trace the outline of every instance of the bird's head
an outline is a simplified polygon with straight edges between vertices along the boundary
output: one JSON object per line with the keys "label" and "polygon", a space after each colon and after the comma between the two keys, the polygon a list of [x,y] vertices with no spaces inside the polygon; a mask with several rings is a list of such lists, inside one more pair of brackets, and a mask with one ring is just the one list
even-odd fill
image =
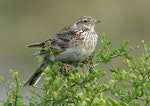
{"label": "bird's head", "polygon": [[74,24],[74,27],[79,28],[85,30],[89,30],[94,31],[95,24],[100,23],[98,22],[102,22],[101,21],[94,18],[90,16],[82,16],[84,17],[80,17]]}

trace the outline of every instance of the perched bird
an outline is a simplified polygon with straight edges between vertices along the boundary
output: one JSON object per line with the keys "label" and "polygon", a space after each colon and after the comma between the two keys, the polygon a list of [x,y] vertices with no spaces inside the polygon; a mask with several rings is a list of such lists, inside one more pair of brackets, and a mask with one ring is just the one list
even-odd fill
{"label": "perched bird", "polygon": [[[44,69],[48,67],[52,61],[57,60],[55,61],[59,61],[63,63],[67,63],[80,62],[84,60],[90,55],[91,55],[94,50],[97,43],[98,36],[94,30],[95,24],[96,24],[102,21],[100,21],[90,16],[84,16],[80,18],[72,25],[64,28],[53,37],[43,42],[29,45],[26,47],[31,48],[37,48],[41,49],[35,54],[38,55],[44,55],[43,60],[41,64],[30,78],[24,85],[35,86],[39,80],[42,74],[42,69]],[[50,43],[48,46],[53,50],[54,50],[58,52],[56,55],[50,55],[50,53],[44,49],[49,41]]]}

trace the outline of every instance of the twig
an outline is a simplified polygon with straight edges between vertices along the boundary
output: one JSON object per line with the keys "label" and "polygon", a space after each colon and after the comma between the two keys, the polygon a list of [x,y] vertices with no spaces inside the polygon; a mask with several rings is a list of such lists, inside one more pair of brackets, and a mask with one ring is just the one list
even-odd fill
{"label": "twig", "polygon": [[18,94],[17,96],[18,90],[18,86],[19,88],[18,84],[18,80],[16,76],[15,75],[15,79],[17,86],[16,85],[15,97],[15,101],[14,105],[17,106]]}

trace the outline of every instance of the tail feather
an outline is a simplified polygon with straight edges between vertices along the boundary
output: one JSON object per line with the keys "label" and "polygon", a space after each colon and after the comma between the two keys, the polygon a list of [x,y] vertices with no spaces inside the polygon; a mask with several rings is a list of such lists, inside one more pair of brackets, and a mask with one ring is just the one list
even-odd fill
{"label": "tail feather", "polygon": [[48,68],[47,67],[49,64],[49,62],[43,60],[42,64],[41,64],[35,72],[30,78],[28,81],[27,79],[27,81],[23,86],[23,87],[27,85],[31,86],[35,86],[40,79],[43,74],[42,71],[42,69]]}
{"label": "tail feather", "polygon": [[25,47],[32,48],[42,48],[45,44],[43,41],[42,43],[37,43],[28,45]]}

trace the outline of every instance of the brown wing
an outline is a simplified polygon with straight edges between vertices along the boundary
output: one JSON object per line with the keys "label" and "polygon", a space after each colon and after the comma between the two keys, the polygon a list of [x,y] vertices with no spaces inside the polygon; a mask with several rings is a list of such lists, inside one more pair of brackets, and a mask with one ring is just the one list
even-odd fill
{"label": "brown wing", "polygon": [[75,39],[76,33],[76,32],[74,29],[73,31],[71,27],[67,27],[63,29],[58,33],[57,33],[55,37],[47,40],[43,42],[29,45],[26,47],[31,48],[40,48],[40,50],[36,53],[33,55],[41,55],[49,52],[45,50],[45,46],[46,47],[48,42],[50,42],[50,48],[56,50],[57,52],[61,52],[65,51],[68,46],[68,44],[74,37]]}

